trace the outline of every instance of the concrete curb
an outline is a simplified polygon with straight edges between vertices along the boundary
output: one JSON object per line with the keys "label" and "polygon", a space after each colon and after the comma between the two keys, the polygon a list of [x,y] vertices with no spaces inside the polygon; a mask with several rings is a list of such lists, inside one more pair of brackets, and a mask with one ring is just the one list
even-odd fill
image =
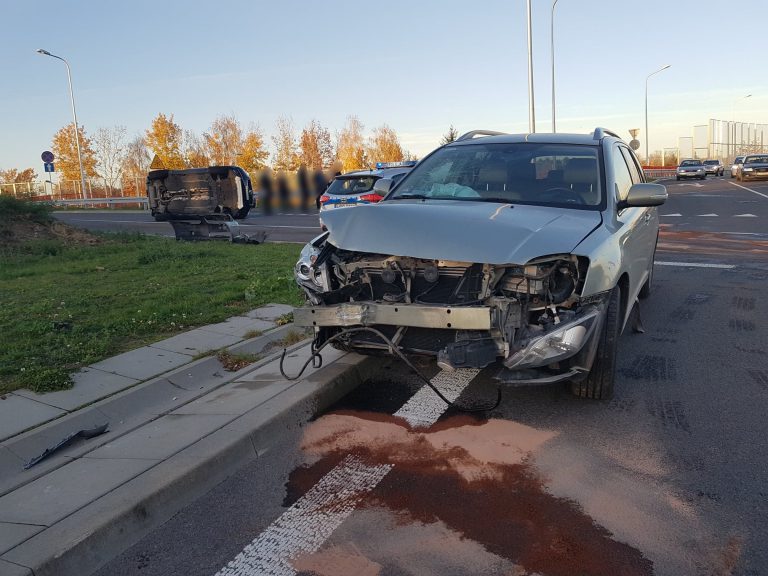
{"label": "concrete curb", "polygon": [[[378,371],[381,365],[379,360],[348,354],[343,355],[297,382],[286,382],[286,388],[268,400],[199,439],[195,442],[52,525],[2,555],[0,559],[0,570],[15,570],[20,574],[33,574],[37,576],[80,576],[93,572],[169,519],[172,515],[204,494],[242,466],[256,459],[272,446],[272,440],[280,430],[301,425],[352,390],[362,379]],[[272,360],[260,366],[275,368],[278,360]],[[296,345],[293,349],[298,350],[306,345]]]}

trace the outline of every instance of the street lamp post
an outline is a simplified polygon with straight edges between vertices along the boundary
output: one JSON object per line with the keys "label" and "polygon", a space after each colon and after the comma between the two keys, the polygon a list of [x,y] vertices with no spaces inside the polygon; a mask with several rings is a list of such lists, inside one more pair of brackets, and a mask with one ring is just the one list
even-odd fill
{"label": "street lamp post", "polygon": [[554,0],[552,4],[551,15],[551,32],[550,36],[551,42],[551,69],[552,111],[552,132],[556,134],[556,119],[555,96],[555,58],[554,35],[554,23],[555,7],[558,1],[559,0]]}
{"label": "street lamp post", "polygon": [[80,172],[82,193],[84,200],[87,196],[85,174],[83,167],[81,147],[79,137],[78,123],[76,113],[75,103],[72,85],[70,65],[64,58],[53,54],[41,48],[37,49],[37,53],[61,60],[66,66],[71,103],[74,122],[74,128],[77,151]]}
{"label": "street lamp post", "polygon": [[737,103],[744,99],[750,98],[753,94],[748,94],[733,100],[732,105],[731,116],[733,119],[733,137],[732,142],[733,148],[733,152],[734,158],[737,154],[736,150],[736,136],[737,136],[735,111]]}
{"label": "street lamp post", "polygon": [[671,65],[666,65],[661,68],[653,72],[646,77],[645,86],[645,130],[646,154],[645,156],[646,164],[650,166],[649,151],[649,141],[648,118],[648,81],[652,76],[661,72],[671,67]]}
{"label": "street lamp post", "polygon": [[532,46],[532,17],[531,0],[527,0],[527,28],[528,50],[528,85],[529,107],[529,133],[536,133],[535,122],[535,111],[534,92],[533,69]]}

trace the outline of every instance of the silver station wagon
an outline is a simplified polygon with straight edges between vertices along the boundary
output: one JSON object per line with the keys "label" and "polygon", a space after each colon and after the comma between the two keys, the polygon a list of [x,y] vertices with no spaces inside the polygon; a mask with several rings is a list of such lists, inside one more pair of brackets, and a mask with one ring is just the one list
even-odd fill
{"label": "silver station wagon", "polygon": [[330,211],[323,219],[329,230],[305,246],[295,267],[295,277],[308,302],[293,314],[297,325],[315,328],[315,348],[328,343],[342,349],[375,354],[420,354],[433,356],[443,370],[499,364],[498,380],[515,385],[567,381],[577,396],[607,399],[613,390],[618,340],[637,301],[650,293],[659,224],[657,207],[668,198],[664,186],[646,183],[640,165],[630,148],[615,133],[599,128],[592,134],[504,134],[474,130],[429,154],[393,188],[390,179],[379,180],[374,188],[385,200],[351,211]]}

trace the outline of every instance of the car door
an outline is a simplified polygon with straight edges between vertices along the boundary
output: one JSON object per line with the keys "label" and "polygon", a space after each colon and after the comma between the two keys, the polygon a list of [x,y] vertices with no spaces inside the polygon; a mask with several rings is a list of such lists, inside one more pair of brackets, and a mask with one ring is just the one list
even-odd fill
{"label": "car door", "polygon": [[[625,262],[625,269],[629,274],[629,310],[646,278],[654,249],[658,227],[658,218],[656,209],[645,207],[627,207],[617,212],[617,218],[621,227],[623,257]],[[620,144],[614,144],[612,151],[612,162],[616,192],[616,202],[626,200],[629,189],[633,184],[643,182],[644,179],[629,149]]]}

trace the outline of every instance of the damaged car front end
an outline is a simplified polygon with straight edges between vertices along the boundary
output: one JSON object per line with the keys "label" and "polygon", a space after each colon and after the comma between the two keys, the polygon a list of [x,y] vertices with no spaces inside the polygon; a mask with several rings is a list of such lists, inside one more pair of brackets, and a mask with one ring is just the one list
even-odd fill
{"label": "damaged car front end", "polygon": [[[312,305],[295,311],[296,324],[315,328],[318,345],[339,334],[338,347],[364,353],[387,352],[393,345],[406,353],[432,355],[442,369],[483,368],[501,358],[505,367],[501,377],[508,382],[556,381],[574,378],[588,371],[594,356],[595,342],[605,308],[604,294],[581,298],[588,261],[570,254],[553,255],[521,264],[502,265],[427,259],[354,252],[339,249],[329,242],[326,234],[305,246],[294,275]],[[361,326],[376,328],[387,340],[372,332],[354,331],[344,334],[346,329]]]}

